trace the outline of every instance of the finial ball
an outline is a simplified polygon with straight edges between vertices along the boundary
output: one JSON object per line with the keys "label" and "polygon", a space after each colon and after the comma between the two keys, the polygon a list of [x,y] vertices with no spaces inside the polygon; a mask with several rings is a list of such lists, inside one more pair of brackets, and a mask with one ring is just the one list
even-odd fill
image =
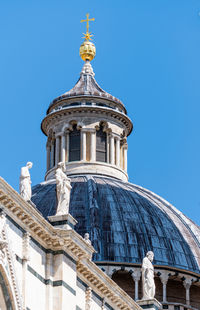
{"label": "finial ball", "polygon": [[84,61],[89,60],[89,61],[93,60],[96,54],[96,50],[95,46],[92,42],[88,41],[84,41],[81,45],[79,50],[80,56]]}

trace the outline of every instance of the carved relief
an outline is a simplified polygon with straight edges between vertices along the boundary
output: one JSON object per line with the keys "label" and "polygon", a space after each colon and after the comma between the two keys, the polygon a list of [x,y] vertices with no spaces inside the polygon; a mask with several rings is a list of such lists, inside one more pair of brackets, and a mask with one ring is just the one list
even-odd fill
{"label": "carved relief", "polygon": [[92,291],[91,287],[88,287],[86,290],[85,299],[86,297],[86,303],[85,310],[91,310],[92,298]]}

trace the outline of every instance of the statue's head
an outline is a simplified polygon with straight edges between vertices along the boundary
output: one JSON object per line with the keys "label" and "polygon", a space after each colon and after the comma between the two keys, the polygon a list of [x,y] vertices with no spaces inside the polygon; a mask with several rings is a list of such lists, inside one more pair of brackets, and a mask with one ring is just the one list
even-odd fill
{"label": "statue's head", "polygon": [[154,253],[152,251],[148,251],[146,255],[147,258],[152,262],[154,257]]}
{"label": "statue's head", "polygon": [[60,162],[57,164],[57,168],[59,168],[63,170],[65,173],[65,163],[64,162]]}
{"label": "statue's head", "polygon": [[33,164],[32,162],[27,162],[26,166],[30,169],[32,168]]}
{"label": "statue's head", "polygon": [[89,240],[89,233],[85,233],[84,235],[84,239],[87,240]]}

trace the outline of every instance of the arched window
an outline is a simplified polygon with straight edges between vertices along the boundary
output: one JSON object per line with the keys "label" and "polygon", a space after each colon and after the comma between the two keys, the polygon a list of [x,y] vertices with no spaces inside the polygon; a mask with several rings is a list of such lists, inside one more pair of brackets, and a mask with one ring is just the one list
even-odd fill
{"label": "arched window", "polygon": [[72,161],[79,161],[80,159],[80,130],[77,129],[77,125],[73,125],[73,129],[69,134],[69,162]]}
{"label": "arched window", "polygon": [[[134,281],[130,273],[126,271],[118,270],[120,271],[116,271],[112,276],[112,280],[116,283],[130,296],[134,299],[135,295],[135,288]],[[139,292],[139,296],[141,296],[141,292]]]}
{"label": "arched window", "polygon": [[103,127],[104,126],[100,125],[100,129],[96,131],[96,160],[102,162],[106,162],[107,160],[107,137],[106,132],[103,131]]}

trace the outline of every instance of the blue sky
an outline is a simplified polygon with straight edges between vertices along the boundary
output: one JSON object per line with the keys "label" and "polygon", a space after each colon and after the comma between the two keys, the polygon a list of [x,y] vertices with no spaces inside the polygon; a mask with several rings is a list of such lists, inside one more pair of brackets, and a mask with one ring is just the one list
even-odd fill
{"label": "blue sky", "polygon": [[162,0],[96,1],[58,1],[45,0],[23,1],[1,0],[0,5],[0,89],[1,115],[0,130],[1,134],[0,175],[18,191],[20,169],[28,160],[34,163],[31,173],[33,185],[44,180],[46,161],[45,147],[46,139],[40,129],[40,124],[49,104],[54,98],[73,87],[79,76],[83,63],[79,56],[79,48],[85,28],[80,22],[88,11],[91,17],[96,17],[90,29],[94,34],[94,42],[98,53],[92,63],[96,79],[100,86],[123,101],[134,124],[134,130],[129,138],[128,163],[129,180],[153,191],[173,204],[200,225],[200,118],[200,0]]}

